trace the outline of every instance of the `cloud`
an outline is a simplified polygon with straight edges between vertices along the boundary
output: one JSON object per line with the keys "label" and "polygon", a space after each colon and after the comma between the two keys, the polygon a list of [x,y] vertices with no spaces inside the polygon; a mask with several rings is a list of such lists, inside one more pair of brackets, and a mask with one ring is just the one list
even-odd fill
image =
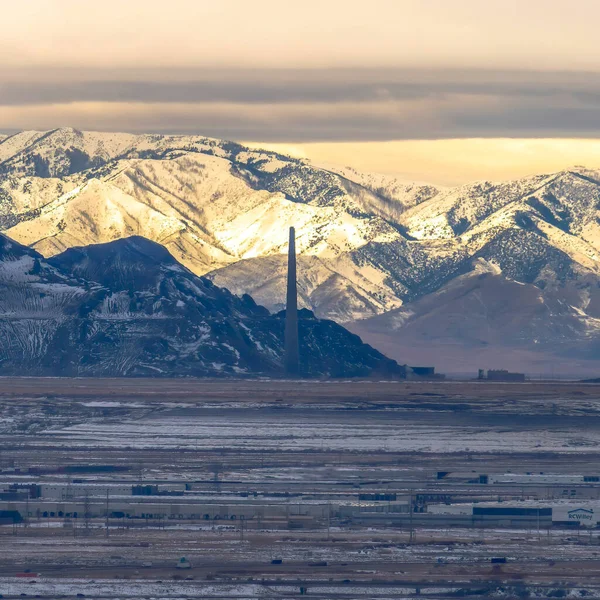
{"label": "cloud", "polygon": [[575,73],[565,72],[470,70],[436,70],[374,69],[205,69],[86,71],[77,69],[1,70],[0,105],[102,101],[109,102],[226,102],[233,103],[364,102],[415,99],[464,95],[533,98],[541,99],[559,97],[595,104],[600,103],[600,81],[597,74],[589,72]]}
{"label": "cloud", "polygon": [[265,142],[310,142],[492,137],[600,137],[600,79],[591,73],[497,71],[471,70],[331,69],[193,70],[182,69],[171,71],[110,71],[48,70],[36,77],[21,71],[0,73],[0,129],[49,129],[64,125],[80,128],[154,132],[195,133],[230,139],[259,139]]}

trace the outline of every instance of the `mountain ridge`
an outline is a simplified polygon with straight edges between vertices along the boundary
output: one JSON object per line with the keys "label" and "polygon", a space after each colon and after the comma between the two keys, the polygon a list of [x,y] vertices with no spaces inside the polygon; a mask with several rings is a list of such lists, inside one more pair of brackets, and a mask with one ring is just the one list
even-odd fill
{"label": "mountain ridge", "polygon": [[[176,261],[164,247],[140,237],[121,239],[107,244],[70,249],[46,261],[41,255],[0,235],[0,375],[17,374],[63,376],[164,376],[229,377],[284,376],[283,355],[284,320],[282,315],[272,315],[248,296],[238,297],[202,278],[196,276]],[[402,376],[404,370],[334,322],[316,319],[307,311],[300,313],[301,374],[306,377]]]}
{"label": "mountain ridge", "polygon": [[[62,129],[44,133],[22,133],[0,142],[0,225],[6,234],[49,257],[77,245],[105,242],[138,234],[162,244],[188,268],[239,294],[248,293],[274,313],[282,309],[285,290],[285,259],[288,226],[297,227],[300,305],[314,311],[317,316],[363,327],[391,311],[411,310],[411,306],[474,270],[481,259],[499,269],[506,280],[537,287],[551,306],[555,297],[584,314],[590,323],[587,337],[573,332],[577,342],[595,349],[596,290],[600,279],[600,172],[581,167],[504,182],[478,182],[452,188],[408,184],[387,176],[359,173],[348,168],[322,167],[274,152],[247,148],[237,143],[196,136],[124,135]],[[557,361],[569,358],[557,353]],[[560,313],[568,322],[572,315]]]}

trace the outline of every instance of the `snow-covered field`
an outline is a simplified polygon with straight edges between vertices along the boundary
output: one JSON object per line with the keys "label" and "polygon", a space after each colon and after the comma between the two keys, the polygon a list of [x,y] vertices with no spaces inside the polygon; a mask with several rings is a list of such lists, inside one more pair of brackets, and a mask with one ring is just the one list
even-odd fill
{"label": "snow-covered field", "polygon": [[85,423],[53,431],[49,443],[82,446],[124,446],[135,448],[237,448],[257,451],[266,449],[305,450],[403,451],[444,453],[463,452],[597,452],[600,448],[600,429],[582,430],[571,428],[510,431],[491,427],[476,427],[403,424],[400,420],[388,424],[368,422],[347,424],[322,423],[298,419],[287,421],[284,416],[278,420],[254,420],[238,419],[233,415],[222,418],[194,416],[162,417],[108,424],[96,423]]}

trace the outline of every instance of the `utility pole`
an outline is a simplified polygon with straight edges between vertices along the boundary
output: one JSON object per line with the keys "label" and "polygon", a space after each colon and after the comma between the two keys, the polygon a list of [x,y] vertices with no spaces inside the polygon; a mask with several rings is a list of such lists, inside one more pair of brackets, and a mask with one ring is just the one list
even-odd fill
{"label": "utility pole", "polygon": [[216,492],[219,494],[221,490],[220,485],[219,475],[222,469],[222,465],[218,464],[219,463],[214,463],[213,466],[213,480]]}
{"label": "utility pole", "polygon": [[89,535],[90,531],[90,509],[89,496],[89,492],[86,491],[84,501],[84,535]]}
{"label": "utility pole", "polygon": [[413,495],[411,491],[410,497],[409,516],[410,526],[409,524],[410,529],[409,534],[409,543],[412,543],[414,540],[413,519]]}
{"label": "utility pole", "polygon": [[107,487],[106,494],[106,517],[105,515],[106,520],[105,525],[105,537],[109,538],[109,491]]}

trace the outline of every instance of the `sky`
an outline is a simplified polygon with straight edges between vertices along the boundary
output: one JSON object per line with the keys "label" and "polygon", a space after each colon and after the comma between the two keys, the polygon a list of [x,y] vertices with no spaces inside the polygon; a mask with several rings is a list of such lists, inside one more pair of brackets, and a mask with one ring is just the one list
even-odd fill
{"label": "sky", "polygon": [[9,133],[23,129],[51,129],[65,125],[88,130],[201,134],[287,150],[310,159],[450,186],[474,179],[502,179],[581,164],[600,168],[600,46],[597,42],[600,2],[591,0],[305,0],[301,2],[229,0],[140,0],[89,2],[78,0],[0,0],[2,31],[0,38],[0,131]]}

